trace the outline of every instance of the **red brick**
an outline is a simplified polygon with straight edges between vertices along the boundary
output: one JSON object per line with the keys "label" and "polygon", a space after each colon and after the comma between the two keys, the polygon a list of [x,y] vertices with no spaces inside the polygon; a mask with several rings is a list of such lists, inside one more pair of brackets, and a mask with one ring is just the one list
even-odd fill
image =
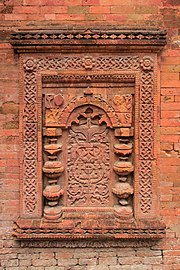
{"label": "red brick", "polygon": [[[161,72],[165,72],[169,73],[173,72],[178,73],[180,72],[180,65],[176,65],[170,64],[172,65],[161,65]],[[174,87],[173,85],[172,87]]]}
{"label": "red brick", "polygon": [[161,102],[174,102],[174,96],[172,95],[168,96],[161,96]]}
{"label": "red brick", "polygon": [[180,51],[176,49],[167,48],[167,49],[162,52],[162,57],[178,57],[179,56],[180,58]]}
{"label": "red brick", "polygon": [[69,6],[68,9],[68,13],[71,14],[85,14],[89,13],[89,7],[87,6]]}
{"label": "red brick", "polygon": [[130,5],[123,5],[119,6],[111,6],[111,7],[110,9],[112,14],[116,14],[120,13],[121,14],[128,14],[135,13],[135,7]]}
{"label": "red brick", "polygon": [[136,0],[135,4],[138,5],[149,6],[153,5],[157,5],[161,6],[162,5],[162,1],[160,0],[149,0],[145,1],[141,0]]}
{"label": "red brick", "polygon": [[[74,257],[75,259],[74,254],[74,250],[67,250],[69,251],[66,250],[62,251],[64,250],[61,251],[56,253],[56,259],[70,259]],[[87,257],[89,253],[87,253],[85,257]]]}
{"label": "red brick", "polygon": [[52,5],[57,6],[64,5],[64,3],[65,5],[64,0],[41,0],[41,5],[43,5],[54,6]]}
{"label": "red brick", "polygon": [[5,3],[7,6],[13,6],[14,5],[15,6],[22,5],[22,0],[6,0]]}
{"label": "red brick", "polygon": [[37,1],[31,0],[23,0],[23,5],[32,5],[37,6],[41,5],[41,0],[35,0]]}
{"label": "red brick", "polygon": [[[47,6],[45,5],[54,6],[64,5],[64,0],[35,0],[37,1],[31,0],[23,0],[23,5],[28,5],[37,6],[37,7],[41,5],[44,5]],[[76,0],[72,0],[74,1]]]}
{"label": "red brick", "polygon": [[99,0],[82,0],[82,5],[87,5],[92,6],[99,5],[99,3],[100,5]]}
{"label": "red brick", "polygon": [[161,107],[163,111],[164,110],[167,110],[165,111],[170,110],[174,110],[172,111],[176,110],[174,111],[178,110],[176,111],[180,110],[180,102],[171,102],[167,103],[162,103]]}
{"label": "red brick", "polygon": [[175,102],[180,102],[180,95],[176,95],[178,96],[175,96]]}
{"label": "red brick", "polygon": [[171,72],[173,73],[162,72],[161,75],[161,79],[164,80],[178,80],[179,79],[179,75],[180,74],[176,73]]}
{"label": "red brick", "polygon": [[11,160],[13,159],[9,159],[7,160],[6,161],[6,166],[8,167],[12,166],[10,167],[18,167],[19,165],[19,161],[20,160],[16,159]]}
{"label": "red brick", "polygon": [[132,4],[132,0],[123,1],[121,0],[98,0],[100,1],[100,5],[104,6],[102,5],[115,6],[113,5],[117,6],[120,6],[124,4],[125,5],[131,5]]}
{"label": "red brick", "polygon": [[104,20],[104,16],[101,14],[86,14],[85,19],[88,21],[95,21],[99,20],[100,21]]}
{"label": "red brick", "polygon": [[180,151],[180,143],[174,143],[174,150],[179,151]]}
{"label": "red brick", "polygon": [[80,6],[82,4],[82,0],[72,0],[74,1],[70,0],[64,0],[64,5],[67,6]]}
{"label": "red brick", "polygon": [[18,21],[27,20],[27,14],[5,14],[4,17],[5,15],[5,20],[14,21]]}
{"label": "red brick", "polygon": [[106,21],[118,21],[116,22],[121,21],[126,21],[128,17],[126,14],[118,14],[120,15],[112,14],[108,14],[110,15],[106,15],[105,18]]}
{"label": "red brick", "polygon": [[166,165],[161,163],[160,165],[160,169],[161,173],[178,173],[178,166],[174,166]]}
{"label": "red brick", "polygon": [[[3,192],[0,192],[1,200],[8,200],[6,201],[17,200],[18,202],[19,198],[19,192],[13,191],[15,192],[8,191],[10,192],[5,192],[7,191]],[[13,206],[13,204],[10,205]]]}
{"label": "red brick", "polygon": [[164,251],[163,252],[164,256],[180,256],[180,250],[166,250]]}
{"label": "red brick", "polygon": [[45,20],[55,20],[56,18],[55,14],[54,13],[52,14],[45,14],[44,16]]}
{"label": "red brick", "polygon": [[161,80],[161,86],[164,87],[180,87],[180,81],[178,80]]}
{"label": "red brick", "polygon": [[161,143],[160,148],[161,146],[161,150],[166,150],[170,151],[173,150],[173,143]]}
{"label": "red brick", "polygon": [[36,7],[38,6],[16,6],[15,8],[14,6],[13,13],[17,14],[21,14],[34,13],[38,13],[39,10],[40,9]]}
{"label": "red brick", "polygon": [[180,111],[161,111],[161,118],[166,118],[164,119],[171,118],[179,118],[180,116]]}
{"label": "red brick", "polygon": [[71,14],[73,15],[67,14],[56,14],[56,17],[55,15],[56,20],[64,21],[68,20],[67,21],[69,20],[70,21],[83,21],[85,18],[85,14]]}
{"label": "red brick", "polygon": [[180,257],[178,256],[174,257],[176,256],[171,257],[173,256],[168,256],[164,257],[164,264],[169,265],[176,264],[180,265]]}
{"label": "red brick", "polygon": [[89,12],[92,13],[97,14],[110,13],[110,8],[106,6],[94,6],[90,7],[90,8]]}
{"label": "red brick", "polygon": [[164,95],[179,95],[180,91],[180,89],[179,88],[175,88],[171,87],[172,88],[161,88],[161,94]]}
{"label": "red brick", "polygon": [[147,6],[141,5],[143,6],[139,5],[136,5],[135,8],[135,13],[140,14],[157,14],[158,12],[158,8],[157,6],[149,5],[151,6]]}
{"label": "red brick", "polygon": [[[161,119],[161,123],[160,121],[162,127],[180,127],[180,120],[177,118],[173,119]],[[175,132],[174,134],[176,134]]]}
{"label": "red brick", "polygon": [[60,13],[65,13],[63,14],[67,13],[67,7],[65,6],[41,6],[40,8],[40,12],[43,13],[47,14]]}
{"label": "red brick", "polygon": [[117,265],[117,257],[113,256],[115,257],[108,257],[108,255],[107,253],[107,257],[100,257],[99,260],[99,264],[102,265]]}
{"label": "red brick", "polygon": [[8,43],[0,43],[0,49],[12,49],[12,45]]}
{"label": "red brick", "polygon": [[6,139],[10,140],[14,140],[16,139],[14,138],[19,136],[19,131],[14,129],[5,129],[7,130],[3,129],[5,130],[0,130],[0,136],[7,136],[8,138]]}
{"label": "red brick", "polygon": [[143,264],[156,265],[162,264],[163,260],[162,262],[162,257],[160,256],[156,257],[147,257],[143,258]]}
{"label": "red brick", "polygon": [[162,166],[169,165],[171,164],[172,166],[176,166],[180,165],[180,158],[179,157],[175,158],[168,157],[166,158],[161,158],[161,162]]}
{"label": "red brick", "polygon": [[[161,61],[162,65],[166,65],[164,64],[169,65],[175,64],[179,65],[180,61],[180,55],[178,58],[177,54],[175,57],[168,55],[168,57],[161,57]],[[171,51],[172,53],[172,50]]]}
{"label": "red brick", "polygon": [[27,14],[27,20],[33,21],[32,20],[36,21],[40,20],[44,20],[44,18],[45,18],[43,14]]}
{"label": "red brick", "polygon": [[161,196],[160,194],[160,201],[165,202],[171,202],[172,200],[172,195],[166,195],[162,194]]}
{"label": "red brick", "polygon": [[175,143],[180,142],[180,139],[178,135],[163,135],[159,136],[161,137],[161,142],[169,142],[172,143],[170,142]]}

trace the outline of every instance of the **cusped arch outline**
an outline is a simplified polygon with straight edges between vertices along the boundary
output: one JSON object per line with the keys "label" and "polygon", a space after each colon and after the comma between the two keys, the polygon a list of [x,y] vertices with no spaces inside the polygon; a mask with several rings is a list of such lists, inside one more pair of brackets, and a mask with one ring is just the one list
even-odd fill
{"label": "cusped arch outline", "polygon": [[109,105],[105,100],[100,97],[96,97],[88,95],[89,96],[83,96],[75,98],[72,99],[69,103],[62,111],[59,118],[59,122],[60,126],[67,128],[71,125],[70,121],[69,120],[72,113],[76,108],[87,105],[91,105],[99,108],[103,110],[104,112],[108,117],[110,121],[110,123],[109,127],[112,128],[118,127],[120,126],[120,122],[116,113],[112,106]]}

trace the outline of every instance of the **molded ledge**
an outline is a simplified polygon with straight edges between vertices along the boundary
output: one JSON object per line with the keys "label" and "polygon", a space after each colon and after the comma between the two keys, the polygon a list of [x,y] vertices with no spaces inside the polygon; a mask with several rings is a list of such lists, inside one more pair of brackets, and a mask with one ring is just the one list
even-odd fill
{"label": "molded ledge", "polygon": [[91,28],[85,29],[68,29],[46,30],[31,30],[17,31],[11,34],[11,43],[16,51],[19,53],[25,52],[58,51],[67,51],[74,46],[74,50],[82,52],[83,48],[87,51],[102,50],[106,45],[106,52],[107,50],[107,46],[109,51],[114,51],[114,46],[116,46],[116,52],[121,51],[132,51],[157,52],[162,49],[166,42],[166,31],[162,30],[149,28],[145,29],[131,28],[133,29],[112,29],[108,28],[92,29]]}
{"label": "molded ledge", "polygon": [[[165,225],[157,220],[143,220],[139,222],[135,222],[130,223],[126,221],[122,221],[122,223],[117,223],[113,225],[104,224],[104,226],[88,226],[86,221],[86,225],[81,222],[77,223],[67,220],[65,222],[55,223],[44,222],[43,220],[36,220],[20,219],[15,223],[14,230],[14,235],[17,239],[22,240],[30,240],[34,239],[39,240],[82,240],[80,239],[88,240],[88,239],[101,241],[106,240],[112,240],[114,241],[120,239],[128,240],[139,239],[146,240],[150,239],[153,240],[157,240],[165,237]],[[105,222],[109,223],[109,219]]]}

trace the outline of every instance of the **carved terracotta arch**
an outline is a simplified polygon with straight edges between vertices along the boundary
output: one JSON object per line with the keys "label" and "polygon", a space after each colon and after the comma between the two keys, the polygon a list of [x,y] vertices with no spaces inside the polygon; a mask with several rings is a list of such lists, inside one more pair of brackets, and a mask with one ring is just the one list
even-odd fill
{"label": "carved terracotta arch", "polygon": [[[105,115],[107,115],[109,119],[108,123],[108,126],[112,127],[116,127],[120,125],[119,120],[115,111],[112,106],[109,105],[105,100],[100,97],[98,97],[91,95],[85,95],[73,99],[62,111],[62,112],[59,117],[59,121],[60,125],[68,127],[70,124],[70,114],[77,108],[81,106],[90,105],[95,106],[103,110]],[[66,123],[61,120],[62,119],[66,119]]]}

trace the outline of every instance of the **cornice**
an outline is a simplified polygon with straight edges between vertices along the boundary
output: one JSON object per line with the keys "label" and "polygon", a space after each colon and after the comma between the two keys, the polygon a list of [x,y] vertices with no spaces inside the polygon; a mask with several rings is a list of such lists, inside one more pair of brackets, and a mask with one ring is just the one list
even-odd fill
{"label": "cornice", "polygon": [[45,30],[19,30],[11,34],[11,43],[16,51],[20,53],[25,52],[56,51],[69,50],[69,46],[74,46],[74,50],[78,50],[82,52],[83,48],[85,51],[90,50],[98,51],[96,49],[102,49],[110,50],[116,46],[116,51],[137,51],[141,50],[146,51],[157,51],[161,50],[166,43],[166,31],[157,29],[107,29],[94,29],[88,28],[87,30],[83,29],[77,30],[73,29]]}

